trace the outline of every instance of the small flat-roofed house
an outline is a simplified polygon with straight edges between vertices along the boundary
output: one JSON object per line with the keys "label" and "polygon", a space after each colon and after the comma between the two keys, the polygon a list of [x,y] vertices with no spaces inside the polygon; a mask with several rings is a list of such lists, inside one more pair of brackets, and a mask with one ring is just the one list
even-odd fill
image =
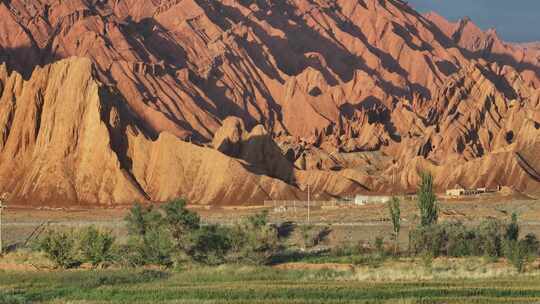
{"label": "small flat-roofed house", "polygon": [[386,203],[391,200],[391,197],[387,196],[373,196],[357,195],[354,200],[354,204],[357,205],[375,204]]}
{"label": "small flat-roofed house", "polygon": [[456,186],[452,189],[448,189],[446,192],[447,197],[448,196],[457,197],[461,196],[466,195],[467,190],[463,187],[460,185],[454,185]]}
{"label": "small flat-roofed house", "polygon": [[465,191],[465,189],[450,189],[446,191],[446,195],[456,197],[464,195]]}

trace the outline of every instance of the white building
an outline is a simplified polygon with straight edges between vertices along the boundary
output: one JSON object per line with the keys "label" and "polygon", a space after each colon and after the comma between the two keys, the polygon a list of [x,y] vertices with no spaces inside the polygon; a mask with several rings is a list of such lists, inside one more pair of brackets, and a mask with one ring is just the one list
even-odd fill
{"label": "white building", "polygon": [[388,196],[376,196],[356,195],[354,199],[354,204],[357,205],[376,204],[380,204],[389,202],[392,198]]}

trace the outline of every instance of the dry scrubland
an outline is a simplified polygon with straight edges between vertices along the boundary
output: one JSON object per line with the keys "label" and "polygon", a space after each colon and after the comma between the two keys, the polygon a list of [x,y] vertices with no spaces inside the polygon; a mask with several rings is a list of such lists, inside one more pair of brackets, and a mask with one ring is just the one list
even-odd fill
{"label": "dry scrubland", "polygon": [[[91,225],[109,229],[119,237],[126,233],[125,222],[122,220],[129,210],[129,206],[107,209],[89,209],[84,207],[68,209],[42,209],[38,210],[25,208],[18,205],[4,211],[4,241],[10,244],[17,242],[24,242],[34,229],[45,222],[50,222],[52,226],[71,228],[85,227]],[[440,202],[441,211],[440,218],[444,221],[461,221],[465,223],[473,223],[487,218],[506,219],[514,212],[518,212],[523,233],[534,233],[540,236],[540,201],[525,197],[510,197],[482,196],[458,200],[444,200]],[[322,210],[313,209],[310,214],[311,222],[320,225],[331,225],[333,231],[328,240],[335,243],[346,241],[374,241],[375,237],[388,234],[392,229],[389,220],[387,208],[384,204],[374,204],[361,207],[329,209]],[[201,217],[202,221],[208,223],[229,224],[265,209],[261,206],[247,207],[210,207],[192,206],[191,209],[197,212]],[[400,236],[401,245],[406,245],[408,228],[417,218],[417,211],[416,202],[404,200],[401,204],[403,223],[403,232]],[[269,209],[270,213],[270,221],[277,223],[286,221],[305,222],[307,217],[306,210],[298,209],[296,213],[291,211],[283,213],[276,213]]]}
{"label": "dry scrubland", "polygon": [[[55,270],[53,264],[41,253],[24,249],[11,252],[0,260],[0,303],[313,303],[537,303],[540,299],[540,260],[529,260],[523,273],[518,273],[514,267],[503,258],[473,257],[452,258],[446,257],[433,258],[425,255],[393,257],[389,253],[384,259],[371,254],[344,253],[288,257],[266,266],[250,266],[232,263],[211,267],[190,263],[171,268],[148,266],[136,269],[113,266],[107,269],[91,269],[87,264],[76,270]],[[117,220],[127,214],[127,209],[93,210],[36,210],[13,209],[8,211],[4,234],[10,243],[23,241],[39,223],[50,220],[53,227],[67,230],[93,225],[109,229],[119,238],[125,237],[126,231],[125,222]],[[385,205],[371,205],[352,209],[314,210],[311,219],[318,224],[331,223],[332,231],[322,246],[337,247],[346,243],[373,243],[375,237],[384,236],[387,252],[391,251],[391,241],[388,237],[392,229]],[[508,214],[519,212],[521,236],[531,232],[537,233],[540,226],[533,220],[539,209],[535,200],[520,200],[490,199],[492,200],[446,201],[441,204],[441,221],[461,220],[470,226],[485,218],[508,219]],[[244,218],[259,212],[261,208],[195,208],[204,223],[231,223],[233,215]],[[404,201],[402,205],[404,225],[399,241],[405,249],[409,229],[415,221],[416,203]],[[286,213],[271,213],[270,220],[277,223],[286,220]],[[301,222],[302,213],[287,219]],[[473,219],[470,214],[479,215]]]}

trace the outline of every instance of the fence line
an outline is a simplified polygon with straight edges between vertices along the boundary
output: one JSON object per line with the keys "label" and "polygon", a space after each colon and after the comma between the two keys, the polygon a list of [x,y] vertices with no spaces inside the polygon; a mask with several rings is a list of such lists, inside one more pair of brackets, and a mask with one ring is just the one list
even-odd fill
{"label": "fence line", "polygon": [[299,208],[316,207],[331,207],[340,206],[355,205],[354,201],[314,201],[292,200],[285,200],[279,201],[264,201],[264,207],[270,208],[285,207],[295,207]]}

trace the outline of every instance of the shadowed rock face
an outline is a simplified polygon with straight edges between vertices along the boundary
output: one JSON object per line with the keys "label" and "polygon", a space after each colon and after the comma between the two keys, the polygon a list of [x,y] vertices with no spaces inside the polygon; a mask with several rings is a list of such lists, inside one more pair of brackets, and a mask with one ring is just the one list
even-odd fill
{"label": "shadowed rock face", "polygon": [[38,204],[115,204],[146,200],[161,201],[180,196],[200,204],[232,204],[255,203],[278,198],[301,198],[308,183],[321,199],[363,192],[384,192],[415,188],[418,170],[430,169],[436,176],[437,185],[442,188],[459,184],[469,187],[507,185],[531,193],[540,189],[531,155],[540,139],[540,53],[535,45],[509,45],[500,40],[493,31],[483,32],[467,19],[454,24],[433,13],[423,17],[400,0],[267,0],[249,1],[227,0],[131,0],[103,1],[13,0],[0,3],[0,88],[0,190],[11,192],[15,201]]}

